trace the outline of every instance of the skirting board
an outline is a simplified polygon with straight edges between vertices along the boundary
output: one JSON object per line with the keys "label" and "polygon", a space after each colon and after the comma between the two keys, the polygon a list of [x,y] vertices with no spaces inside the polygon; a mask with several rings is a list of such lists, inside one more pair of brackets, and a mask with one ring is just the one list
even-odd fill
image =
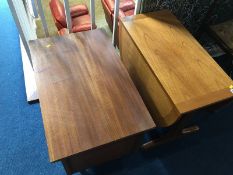
{"label": "skirting board", "polygon": [[21,56],[22,54],[23,70],[24,74],[25,84],[26,91],[27,101],[30,102],[38,100],[37,88],[36,85],[35,81],[34,72],[33,70],[29,59],[24,46],[20,37]]}

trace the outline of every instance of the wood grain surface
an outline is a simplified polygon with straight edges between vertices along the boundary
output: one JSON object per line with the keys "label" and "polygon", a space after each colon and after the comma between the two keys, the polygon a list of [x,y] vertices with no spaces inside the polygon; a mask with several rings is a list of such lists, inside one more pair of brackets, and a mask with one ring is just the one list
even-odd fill
{"label": "wood grain surface", "polygon": [[53,162],[67,157],[76,154],[134,135],[155,127],[154,123],[141,98],[115,50],[110,41],[102,30],[96,30],[75,34],[71,34],[61,37],[55,37],[37,40],[30,42],[30,47],[32,54],[32,59],[35,72],[37,86],[45,131],[49,152],[50,160]]}
{"label": "wood grain surface", "polygon": [[138,15],[132,17],[128,17],[123,20],[120,25],[120,45],[121,57],[140,93],[144,101],[156,122],[162,126],[169,126],[179,119],[183,114],[233,97],[229,87],[233,82],[212,58],[174,16],[168,10]]}

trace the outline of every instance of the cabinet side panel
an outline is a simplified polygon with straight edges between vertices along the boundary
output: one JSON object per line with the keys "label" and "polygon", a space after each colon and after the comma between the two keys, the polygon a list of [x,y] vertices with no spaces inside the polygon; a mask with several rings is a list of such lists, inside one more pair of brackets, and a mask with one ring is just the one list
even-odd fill
{"label": "cabinet side panel", "polygon": [[135,45],[125,28],[121,24],[120,29],[120,48],[121,58],[129,73],[139,92],[143,99],[143,100],[151,114],[157,125],[162,126],[168,126],[174,123],[178,119],[180,115],[167,95],[164,91],[158,80],[154,75]]}
{"label": "cabinet side panel", "polygon": [[62,161],[67,163],[67,168],[73,173],[81,171],[94,166],[97,166],[103,163],[116,159],[133,152],[138,150],[140,148],[142,141],[143,137],[143,133],[135,136],[123,139],[119,141],[110,143],[111,144],[104,145],[100,147],[75,155],[65,159],[65,160]]}

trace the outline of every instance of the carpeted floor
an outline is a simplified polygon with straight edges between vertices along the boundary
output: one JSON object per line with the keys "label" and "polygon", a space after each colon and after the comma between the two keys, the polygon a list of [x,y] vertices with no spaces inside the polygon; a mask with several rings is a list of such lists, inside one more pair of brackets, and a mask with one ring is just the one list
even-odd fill
{"label": "carpeted floor", "polygon": [[[18,33],[15,25],[7,5],[6,0],[0,0],[0,53],[1,51],[0,60],[0,175],[66,175],[60,163],[50,164],[48,156],[39,104],[29,105],[26,101],[21,59],[19,44]],[[208,174],[215,175],[233,175],[233,169],[233,103],[232,103],[219,110],[211,113],[206,113],[200,116],[197,122],[199,123],[201,129],[199,133],[161,146],[147,152],[140,152],[129,155],[122,158],[88,170],[82,174],[89,175],[188,175],[204,175]]]}

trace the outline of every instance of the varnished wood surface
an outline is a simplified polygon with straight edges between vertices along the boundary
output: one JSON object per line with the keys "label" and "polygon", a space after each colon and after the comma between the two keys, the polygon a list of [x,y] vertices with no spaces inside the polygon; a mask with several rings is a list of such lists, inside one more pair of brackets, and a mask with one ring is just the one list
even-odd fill
{"label": "varnished wood surface", "polygon": [[153,117],[158,124],[164,126],[169,126],[179,119],[183,114],[233,97],[233,95],[230,91],[229,87],[233,82],[195,39],[171,13],[167,10],[163,11],[137,15],[132,17],[126,17],[120,25],[120,49],[122,59],[137,87]]}
{"label": "varnished wood surface", "polygon": [[81,153],[77,156],[73,156],[69,157],[64,160],[61,162],[65,161],[66,162],[66,166],[69,170],[71,173],[80,172],[86,169],[91,167],[98,166],[103,163],[108,161],[122,157],[122,155],[126,155],[130,153],[132,153],[138,150],[141,146],[142,142],[143,134],[140,134],[129,138],[118,140],[120,141],[115,142],[99,147],[96,149],[89,150]]}
{"label": "varnished wood surface", "polygon": [[37,40],[30,43],[33,65],[34,67],[42,114],[45,131],[49,152],[50,160],[55,161],[119,140],[142,132],[155,127],[154,123],[141,98],[115,50],[110,41],[102,30],[95,30],[76,34],[72,34],[61,37],[55,37]]}

